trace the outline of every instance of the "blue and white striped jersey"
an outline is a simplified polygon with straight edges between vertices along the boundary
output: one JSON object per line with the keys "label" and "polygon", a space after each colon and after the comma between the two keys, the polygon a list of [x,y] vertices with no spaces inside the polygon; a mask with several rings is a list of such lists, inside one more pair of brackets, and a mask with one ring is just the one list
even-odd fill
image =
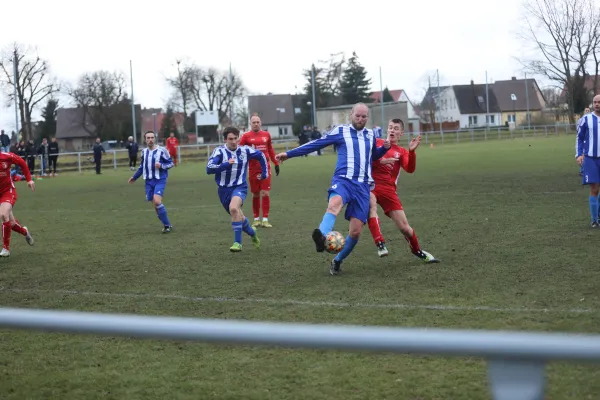
{"label": "blue and white striped jersey", "polygon": [[600,157],[600,118],[593,113],[589,113],[582,117],[578,122],[576,144],[576,157],[583,155],[587,157],[591,157],[596,158]]}
{"label": "blue and white striped jersey", "polygon": [[342,177],[356,182],[372,184],[373,182],[371,171],[373,161],[377,160],[385,155],[387,150],[383,147],[376,147],[376,141],[372,130],[364,128],[358,132],[351,124],[345,124],[337,126],[325,136],[286,152],[288,158],[302,156],[331,145],[337,145],[337,162],[334,176]]}
{"label": "blue and white striped jersey", "polygon": [[[139,167],[133,176],[133,180],[137,180],[142,175],[144,180],[164,180],[168,178],[168,170],[174,166],[174,164],[167,150],[162,147],[158,146],[151,150],[148,148],[143,149],[141,153],[141,159]],[[160,167],[155,167],[157,162],[161,164]]]}
{"label": "blue and white striped jersey", "polygon": [[[226,145],[221,145],[214,150],[207,163],[206,170],[207,174],[215,174],[215,180],[218,186],[223,187],[232,187],[246,184],[246,176],[250,159],[258,160],[262,170],[262,179],[266,179],[268,176],[267,160],[262,151],[256,150],[246,145],[238,146],[236,150],[232,151],[228,149]],[[228,163],[231,158],[235,161],[233,164]]]}

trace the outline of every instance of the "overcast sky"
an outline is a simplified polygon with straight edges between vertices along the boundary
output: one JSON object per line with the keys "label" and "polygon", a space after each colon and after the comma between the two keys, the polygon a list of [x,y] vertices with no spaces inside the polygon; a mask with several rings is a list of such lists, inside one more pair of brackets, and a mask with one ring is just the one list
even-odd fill
{"label": "overcast sky", "polygon": [[[382,69],[383,85],[393,89],[405,89],[411,100],[418,100],[423,94],[426,73],[439,69],[443,84],[485,83],[486,69],[490,80],[510,79],[514,75],[524,77],[516,57],[522,56],[523,46],[517,36],[521,23],[521,0],[505,0],[499,2],[472,0],[391,1],[321,0],[303,0],[289,3],[291,8],[283,8],[286,2],[271,0],[186,1],[182,0],[156,1],[107,0],[97,3],[62,0],[29,0],[24,7],[13,1],[3,2],[0,26],[0,47],[6,49],[13,42],[36,46],[40,56],[50,61],[53,73],[61,79],[74,82],[81,73],[102,69],[123,71],[129,77],[129,59],[133,62],[134,91],[135,101],[145,107],[163,107],[169,95],[164,77],[173,73],[175,58],[186,58],[200,65],[227,69],[230,62],[252,93],[294,93],[304,85],[302,70],[319,60],[327,59],[331,53],[356,51],[372,80],[374,90],[379,90],[379,67]],[[0,128],[14,130],[14,110],[2,107],[6,101],[4,96],[0,113]]]}

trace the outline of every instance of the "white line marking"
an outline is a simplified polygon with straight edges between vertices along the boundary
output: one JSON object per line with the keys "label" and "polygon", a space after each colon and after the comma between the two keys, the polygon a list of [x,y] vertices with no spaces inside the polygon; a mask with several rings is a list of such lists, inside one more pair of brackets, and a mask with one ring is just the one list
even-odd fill
{"label": "white line marking", "polygon": [[572,308],[567,309],[549,308],[530,308],[526,307],[508,308],[485,306],[422,305],[416,304],[404,304],[388,303],[384,304],[370,303],[355,303],[339,302],[274,299],[217,297],[191,297],[179,295],[146,294],[140,293],[115,293],[68,290],[45,290],[10,288],[0,287],[0,292],[20,293],[87,296],[91,297],[128,298],[161,299],[195,302],[210,302],[256,304],[267,304],[279,306],[295,305],[297,306],[320,307],[347,308],[386,309],[457,311],[480,311],[514,313],[556,313],[579,314],[595,313],[599,310]]}

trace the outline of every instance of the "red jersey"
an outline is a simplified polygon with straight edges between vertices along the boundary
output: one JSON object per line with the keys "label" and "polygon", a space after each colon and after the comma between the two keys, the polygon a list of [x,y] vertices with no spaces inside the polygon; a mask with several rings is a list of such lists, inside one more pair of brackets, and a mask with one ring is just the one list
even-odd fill
{"label": "red jersey", "polygon": [[166,139],[166,144],[167,150],[177,150],[175,149],[179,146],[179,142],[177,138],[175,137],[170,137]]}
{"label": "red jersey", "polygon": [[[413,173],[416,168],[416,154],[414,151],[410,151],[398,145],[391,145],[390,149],[385,154],[382,158],[372,163],[372,175],[376,186],[391,186],[395,190],[401,167],[408,173]],[[390,158],[399,158],[399,161],[388,164],[382,164],[381,160]],[[376,146],[380,147],[384,145],[384,140],[380,139],[376,139]]]}
{"label": "red jersey", "polygon": [[25,176],[25,180],[28,182],[32,180],[31,174],[25,161],[19,156],[11,152],[0,152],[0,194],[12,188],[15,188],[14,183],[11,177],[10,171],[13,164],[19,166],[21,170]]}
{"label": "red jersey", "polygon": [[[266,158],[268,167],[270,168],[270,160],[276,165],[279,165],[275,157],[275,153],[272,144],[270,133],[266,131],[262,131],[256,132],[250,131],[243,134],[239,143],[241,145],[246,145],[258,150],[262,151]],[[260,162],[257,160],[250,160],[249,165],[249,169],[253,171],[261,171]]]}

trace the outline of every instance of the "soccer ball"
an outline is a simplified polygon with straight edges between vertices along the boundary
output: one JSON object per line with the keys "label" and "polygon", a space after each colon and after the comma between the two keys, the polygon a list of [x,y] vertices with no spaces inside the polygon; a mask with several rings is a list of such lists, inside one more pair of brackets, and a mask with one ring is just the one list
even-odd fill
{"label": "soccer ball", "polygon": [[325,248],[327,252],[332,254],[336,254],[340,252],[344,246],[345,240],[344,236],[340,233],[336,231],[331,231],[325,235]]}

